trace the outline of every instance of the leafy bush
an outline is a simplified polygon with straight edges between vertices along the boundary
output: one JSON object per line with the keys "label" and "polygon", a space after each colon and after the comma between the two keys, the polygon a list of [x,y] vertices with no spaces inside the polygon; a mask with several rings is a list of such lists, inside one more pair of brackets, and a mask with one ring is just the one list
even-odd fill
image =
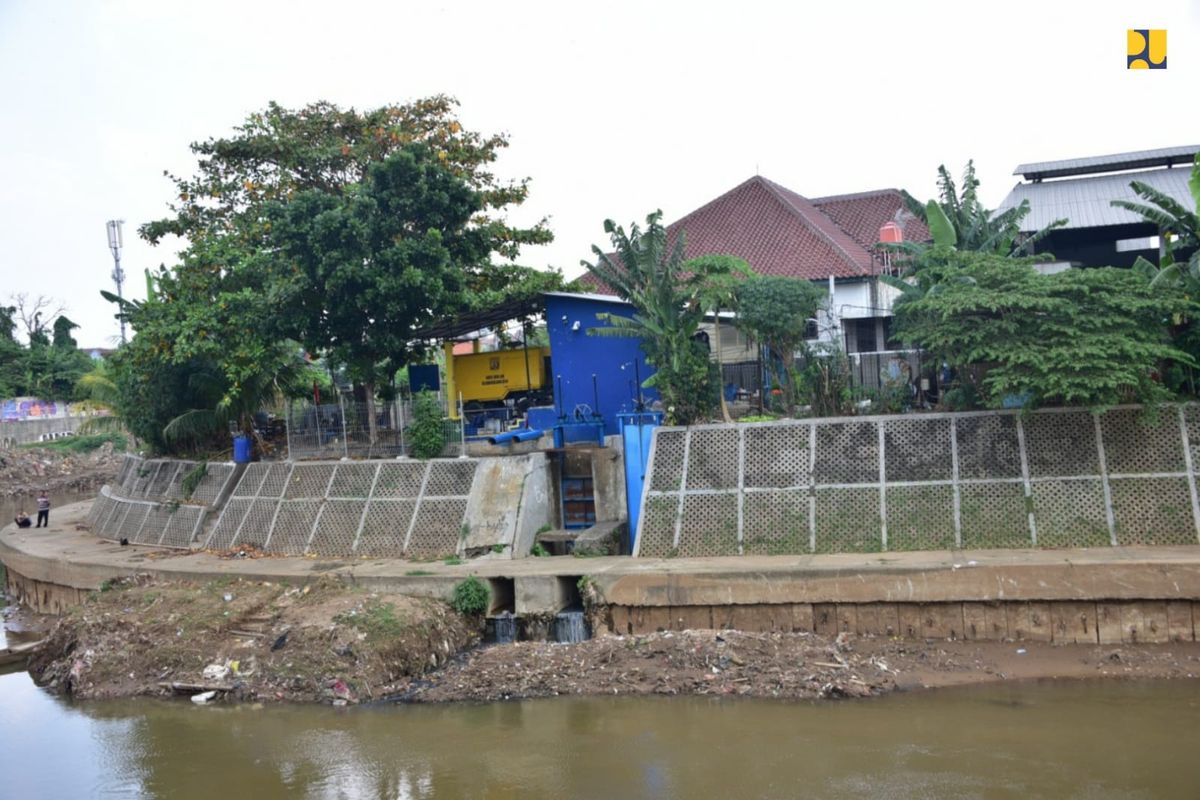
{"label": "leafy bush", "polygon": [[441,455],[446,445],[442,410],[435,394],[429,391],[422,391],[415,396],[413,406],[413,421],[409,428],[412,456],[419,459],[435,458]]}
{"label": "leafy bush", "polygon": [[485,614],[488,608],[490,594],[486,585],[473,575],[454,586],[451,604],[455,611],[466,616],[477,616]]}
{"label": "leafy bush", "polygon": [[951,365],[962,379],[980,381],[971,387],[990,406],[1000,406],[1007,397],[1027,396],[1033,405],[1050,404],[1104,406],[1127,402],[1154,403],[1169,394],[1157,379],[1164,363],[1195,364],[1193,358],[1170,344],[1166,325],[1173,315],[1191,310],[1193,301],[1157,290],[1130,269],[1097,268],[1040,275],[1027,261],[972,253],[949,252],[941,254],[943,262],[925,266],[923,279],[928,291],[915,290],[895,304],[898,335]]}
{"label": "leafy bush", "polygon": [[530,554],[533,557],[546,557],[551,556],[549,552],[541,542],[535,542],[531,549]]}

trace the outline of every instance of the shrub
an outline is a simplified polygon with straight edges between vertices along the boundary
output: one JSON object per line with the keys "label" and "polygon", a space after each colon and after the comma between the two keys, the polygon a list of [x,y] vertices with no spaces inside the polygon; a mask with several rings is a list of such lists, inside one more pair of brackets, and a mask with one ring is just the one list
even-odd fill
{"label": "shrub", "polygon": [[454,586],[451,604],[455,611],[466,616],[477,616],[485,614],[488,609],[489,597],[489,590],[478,578],[471,576]]}
{"label": "shrub", "polygon": [[409,428],[412,456],[419,459],[435,458],[441,455],[446,445],[442,411],[435,394],[429,391],[422,391],[415,396],[413,406],[413,421]]}

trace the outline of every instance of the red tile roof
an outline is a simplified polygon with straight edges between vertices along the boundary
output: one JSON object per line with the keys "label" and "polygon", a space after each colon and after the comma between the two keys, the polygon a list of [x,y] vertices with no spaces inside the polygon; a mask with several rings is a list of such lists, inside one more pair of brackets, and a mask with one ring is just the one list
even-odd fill
{"label": "red tile roof", "polygon": [[890,221],[897,222],[903,230],[904,240],[920,242],[929,240],[930,236],[925,224],[906,210],[901,192],[896,189],[883,189],[874,191],[815,198],[811,202],[864,247],[873,247],[878,241],[880,227]]}
{"label": "red tile roof", "polygon": [[[878,240],[878,229],[904,207],[900,191],[892,189],[811,200],[760,176],[756,176],[667,226],[668,236],[673,239],[682,230],[686,236],[685,257],[690,258],[710,254],[732,254],[746,260],[757,273],[823,281],[829,277],[848,278],[873,275],[877,268],[870,251]],[[909,222],[904,228],[906,240],[929,238],[922,224],[919,230]],[[612,293],[587,273],[581,281],[599,291]]]}

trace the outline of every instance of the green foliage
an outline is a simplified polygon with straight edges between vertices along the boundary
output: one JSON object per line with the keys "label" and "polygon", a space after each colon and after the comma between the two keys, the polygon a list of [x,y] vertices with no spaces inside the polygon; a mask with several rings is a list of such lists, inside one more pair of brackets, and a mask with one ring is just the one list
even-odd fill
{"label": "green foliage", "polygon": [[426,570],[417,569],[415,570],[411,570],[404,572],[405,576],[415,577],[426,576],[430,576],[434,574],[433,572]]}
{"label": "green foliage", "polygon": [[[92,367],[92,360],[78,348],[70,332],[79,326],[64,316],[52,316],[43,321],[40,311],[35,311],[29,323],[29,343],[23,347],[15,338],[17,306],[0,307],[0,397],[31,396],[49,400],[72,400],[76,381]],[[39,298],[34,307],[40,309],[51,303],[45,298]],[[46,331],[52,330],[53,340]],[[24,303],[26,299],[19,297],[19,302]]]}
{"label": "green foliage", "polygon": [[484,263],[488,256],[486,233],[470,223],[483,209],[483,198],[464,180],[442,167],[427,146],[412,144],[369,166],[360,190],[340,195],[310,189],[266,208],[271,228],[266,237],[275,248],[270,285],[279,306],[292,312],[280,317],[282,333],[301,341],[309,351],[326,350],[334,363],[348,366],[353,377],[374,386],[382,378],[378,365],[392,372],[407,363],[411,351],[420,355],[423,342],[413,339],[412,332],[466,306],[466,266]]}
{"label": "green foliage", "polygon": [[549,557],[550,553],[544,545],[540,542],[535,542],[531,549],[530,554],[533,557]]}
{"label": "green foliage", "polygon": [[810,349],[798,377],[799,389],[802,399],[809,405],[811,415],[820,417],[852,415],[855,411],[854,403],[855,394],[851,378],[849,359],[839,344],[818,346]]}
{"label": "green foliage", "polygon": [[182,496],[186,499],[190,499],[207,473],[208,461],[202,461],[182,477],[181,484],[181,490]]}
{"label": "green foliage", "polygon": [[527,181],[503,183],[489,169],[508,142],[505,135],[486,135],[464,129],[456,115],[457,100],[443,94],[359,112],[322,101],[292,110],[272,102],[263,110],[251,114],[232,136],[193,143],[191,149],[198,157],[198,172],[192,177],[170,176],[175,188],[170,217],[145,225],[140,233],[154,244],[170,233],[191,239],[230,235],[247,241],[262,232],[263,219],[254,212],[264,204],[312,189],[332,196],[348,193],[365,179],[370,167],[413,143],[427,147],[447,170],[464,178],[481,197],[484,209],[479,226],[487,238],[487,247],[513,259],[522,245],[547,243],[552,237],[542,221],[529,228],[512,228],[500,219],[507,207],[521,204],[528,195]]}
{"label": "green foliage", "polygon": [[448,566],[456,566],[460,565],[464,563],[462,559],[456,555],[452,555],[444,559],[443,563]]}
{"label": "green foliage", "polygon": [[431,459],[441,455],[446,446],[443,413],[436,395],[430,391],[423,391],[416,394],[413,401],[413,421],[407,430],[412,456],[419,459]]}
{"label": "green foliage", "polygon": [[488,609],[490,594],[486,585],[474,576],[470,576],[456,585],[453,590],[451,605],[454,610],[466,616],[480,616],[486,613]]}
{"label": "green foliage", "polygon": [[598,259],[593,263],[582,262],[586,269],[636,308],[634,315],[629,318],[613,314],[597,314],[604,327],[588,328],[589,335],[640,339],[640,346],[656,372],[642,385],[658,389],[669,424],[689,424],[708,415],[717,402],[719,386],[706,348],[694,339],[707,309],[715,304],[738,269],[738,260],[727,257],[683,262],[685,236],[683,232],[669,245],[665,228],[661,223],[661,210],[647,216],[644,232],[636,223],[627,232],[610,219],[603,224],[616,254],[611,257],[598,247],[591,248]]}
{"label": "green foliage", "polygon": [[1190,309],[1192,304],[1149,287],[1141,276],[1128,270],[1105,269],[1071,270],[1051,275],[1038,274],[1026,260],[1009,259],[995,255],[955,252],[927,274],[931,288],[920,297],[896,304],[897,334],[907,342],[919,346],[953,366],[989,406],[998,406],[1008,395],[1028,395],[1034,404],[1056,403],[1101,406],[1134,401],[1149,403],[1162,399],[1167,392],[1154,378],[1164,362],[1193,363],[1191,357],[1168,343],[1166,324],[1172,314]]}
{"label": "green foliage", "polygon": [[771,363],[781,366],[784,379],[784,406],[789,412],[798,403],[798,389],[794,368],[795,354],[802,348],[808,319],[814,318],[825,300],[825,291],[809,281],[776,276],[754,276],[740,285],[737,289],[739,312],[735,325],[764,348]]}
{"label": "green foliage", "polygon": [[124,452],[127,448],[127,438],[123,435],[111,433],[101,434],[84,434],[52,440],[47,442],[30,443],[20,446],[24,448],[77,453],[91,452],[100,448],[106,444],[112,443],[114,452]]}
{"label": "green foliage", "polygon": [[[1112,201],[1113,205],[1135,212],[1148,222],[1157,226],[1166,243],[1166,251],[1158,267],[1139,257],[1133,269],[1145,275],[1153,286],[1194,301],[1200,300],[1200,153],[1198,155],[1189,180],[1189,186],[1193,199],[1193,209],[1188,209],[1171,197],[1142,182],[1132,181],[1131,188],[1146,202]],[[1194,358],[1200,358],[1200,321],[1195,313],[1176,313],[1172,320],[1175,343]],[[1190,365],[1172,364],[1167,371],[1166,378],[1168,385],[1192,395],[1197,395],[1197,383],[1194,370]]]}
{"label": "green foliage", "polygon": [[[923,204],[904,192],[905,203],[909,212],[927,224],[935,247],[982,252],[1005,257],[1016,257],[1033,252],[1034,245],[1054,229],[1067,224],[1067,219],[1058,219],[1031,235],[1021,234],[1021,223],[1031,210],[1027,199],[1015,207],[999,213],[986,209],[978,198],[979,181],[976,176],[973,161],[968,161],[962,179],[961,193],[944,165],[938,167],[939,198]],[[923,243],[908,242],[891,248],[919,258],[929,246]]]}
{"label": "green foliage", "polygon": [[[552,238],[542,221],[522,229],[503,222],[504,211],[526,199],[527,184],[499,182],[490,169],[507,138],[466,131],[458,121],[453,98],[439,96],[362,112],[319,102],[294,111],[274,104],[252,115],[230,136],[193,144],[199,163],[194,177],[171,177],[176,189],[170,217],[144,225],[140,233],[153,244],[172,233],[187,238],[179,266],[149,275],[147,301],[121,301],[116,312],[138,331],[121,366],[117,411],[155,450],[202,449],[219,441],[230,424],[248,433],[255,405],[307,394],[312,376],[294,382],[300,346],[364,387],[368,406],[378,397],[390,398],[395,372],[423,345],[415,327],[494,298],[561,284],[561,275],[491,264],[491,255],[514,258],[522,244],[544,243]],[[148,384],[165,379],[148,403],[135,403],[123,386],[128,379]],[[366,415],[373,434],[375,414]]]}

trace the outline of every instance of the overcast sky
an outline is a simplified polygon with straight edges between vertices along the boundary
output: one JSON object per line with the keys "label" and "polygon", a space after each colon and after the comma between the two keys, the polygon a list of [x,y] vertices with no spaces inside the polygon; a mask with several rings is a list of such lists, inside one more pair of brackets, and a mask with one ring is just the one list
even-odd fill
{"label": "overcast sky", "polygon": [[[512,218],[520,222],[548,215],[556,242],[523,252],[522,263],[578,274],[607,217],[627,223],[658,207],[672,221],[758,172],[808,197],[900,186],[922,197],[932,196],[938,163],[959,174],[968,157],[976,160],[986,204],[995,207],[1011,188],[1017,163],[1200,142],[1200,3],[1181,0],[971,3],[910,1],[901,3],[571,2],[402,3],[125,0],[95,3],[0,0],[0,135],[2,300],[16,292],[51,295],[66,304],[84,346],[111,346],[118,330],[97,290],[111,287],[104,221],[125,218],[127,294],[144,295],[143,268],[173,263],[175,246],[149,247],[131,229],[162,214],[173,191],[162,170],[192,174],[191,141],[221,135],[272,99],[291,107],[322,99],[364,109],[442,92],[458,96],[467,127],[512,136],[497,172],[532,179],[530,199]],[[1127,27],[1168,29],[1168,70],[1131,71],[1124,68]]]}

